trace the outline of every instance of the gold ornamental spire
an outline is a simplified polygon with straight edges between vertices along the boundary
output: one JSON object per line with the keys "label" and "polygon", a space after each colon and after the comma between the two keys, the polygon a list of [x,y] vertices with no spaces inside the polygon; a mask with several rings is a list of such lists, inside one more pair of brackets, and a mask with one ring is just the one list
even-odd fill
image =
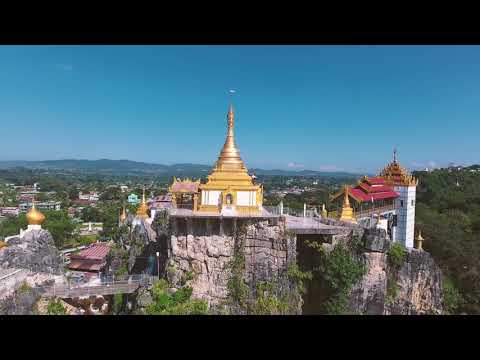
{"label": "gold ornamental spire", "polygon": [[234,136],[234,113],[233,106],[230,104],[229,110],[227,116],[227,134],[225,142],[217,162],[215,168],[219,170],[234,170],[236,171],[241,170],[246,172],[247,170],[240,156],[240,152],[236,146]]}

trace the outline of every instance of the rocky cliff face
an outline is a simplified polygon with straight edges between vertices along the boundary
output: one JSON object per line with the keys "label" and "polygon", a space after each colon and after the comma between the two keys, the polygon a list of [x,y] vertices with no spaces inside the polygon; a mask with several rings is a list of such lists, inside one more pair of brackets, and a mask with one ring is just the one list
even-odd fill
{"label": "rocky cliff face", "polygon": [[427,252],[414,249],[407,250],[405,261],[398,270],[388,262],[388,253],[392,244],[383,229],[374,229],[365,231],[362,238],[363,247],[360,251],[360,258],[366,266],[366,273],[351,291],[348,307],[351,312],[361,314],[442,314],[442,272]]}
{"label": "rocky cliff face", "polygon": [[61,275],[63,270],[63,263],[61,255],[55,246],[51,233],[45,230],[44,229],[27,231],[22,237],[16,237],[9,239],[8,246],[0,249],[0,268],[20,268],[27,269],[33,272],[54,274]]}
{"label": "rocky cliff face", "polygon": [[[251,295],[255,293],[256,285],[260,282],[275,282],[279,293],[288,293],[296,297],[297,302],[296,313],[300,312],[301,306],[301,298],[295,291],[294,285],[289,281],[286,275],[289,264],[296,260],[295,238],[286,236],[283,223],[274,225],[264,221],[252,221],[249,223],[237,224],[237,231],[220,235],[210,234],[199,234],[194,228],[191,233],[179,234],[174,231],[165,236],[160,243],[160,249],[164,253],[165,263],[165,273],[170,282],[174,284],[186,281],[187,285],[193,287],[192,297],[206,300],[213,309],[228,303],[230,295],[229,282],[234,275],[233,263],[240,258],[242,264],[240,277],[248,288]],[[238,309],[233,309],[232,305],[227,305],[233,313],[242,311]]]}

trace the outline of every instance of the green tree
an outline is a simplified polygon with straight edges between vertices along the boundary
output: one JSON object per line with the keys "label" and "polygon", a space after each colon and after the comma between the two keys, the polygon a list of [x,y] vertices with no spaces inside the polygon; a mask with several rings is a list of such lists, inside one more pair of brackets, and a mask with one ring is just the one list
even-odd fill
{"label": "green tree", "polygon": [[64,315],[68,314],[66,309],[63,305],[61,299],[54,298],[49,301],[47,307],[47,315]]}

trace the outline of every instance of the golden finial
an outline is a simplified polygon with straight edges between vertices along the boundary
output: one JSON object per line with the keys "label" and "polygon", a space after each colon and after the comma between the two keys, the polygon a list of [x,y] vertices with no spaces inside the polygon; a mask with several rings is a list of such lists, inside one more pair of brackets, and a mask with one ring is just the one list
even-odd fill
{"label": "golden finial", "polygon": [[27,212],[26,217],[27,221],[29,225],[40,225],[44,222],[45,218],[45,217],[41,212],[36,209],[35,204],[35,200],[33,197],[32,201],[32,205],[31,209]]}

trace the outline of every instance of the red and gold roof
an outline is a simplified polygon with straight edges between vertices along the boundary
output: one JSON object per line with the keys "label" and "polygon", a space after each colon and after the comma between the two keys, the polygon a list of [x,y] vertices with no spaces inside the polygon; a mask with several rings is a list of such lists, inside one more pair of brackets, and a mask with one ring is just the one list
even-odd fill
{"label": "red and gold roof", "polygon": [[357,202],[365,202],[382,200],[391,199],[397,198],[399,195],[391,186],[387,184],[385,180],[381,177],[369,178],[366,176],[358,181],[357,186],[353,187],[348,187],[337,193],[331,197],[331,201],[335,201],[337,199],[347,191],[349,196],[353,198]]}
{"label": "red and gold roof", "polygon": [[398,163],[394,156],[394,160],[390,163],[380,172],[379,176],[385,179],[386,183],[397,186],[416,186],[418,183],[418,179],[408,173],[408,171]]}

